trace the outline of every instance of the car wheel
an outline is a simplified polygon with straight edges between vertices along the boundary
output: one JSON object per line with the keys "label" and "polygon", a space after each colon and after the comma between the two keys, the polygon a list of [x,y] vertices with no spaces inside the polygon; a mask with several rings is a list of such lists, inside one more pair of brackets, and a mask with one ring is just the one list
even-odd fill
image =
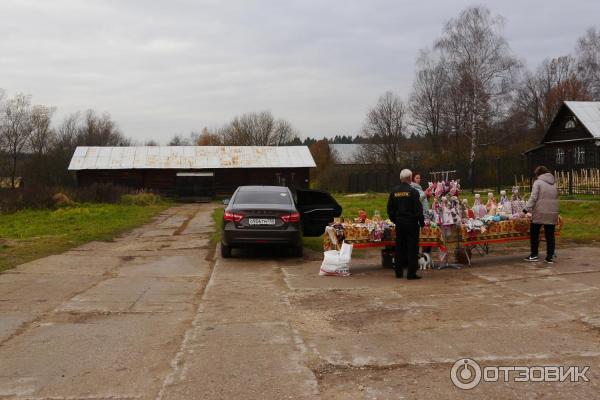
{"label": "car wheel", "polygon": [[301,245],[299,246],[295,246],[297,247],[292,248],[291,252],[293,257],[302,257],[303,255],[303,246]]}
{"label": "car wheel", "polygon": [[221,243],[221,254],[222,258],[230,258],[232,250],[230,246],[224,245],[226,244]]}

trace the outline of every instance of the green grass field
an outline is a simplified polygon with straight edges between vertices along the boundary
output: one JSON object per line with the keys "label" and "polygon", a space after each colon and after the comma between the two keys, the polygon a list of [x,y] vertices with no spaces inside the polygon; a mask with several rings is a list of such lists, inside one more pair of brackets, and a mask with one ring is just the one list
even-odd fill
{"label": "green grass field", "polygon": [[170,203],[147,205],[103,204],[85,204],[53,210],[25,210],[8,214],[0,214],[0,272],[26,262],[49,255],[59,253],[83,243],[95,240],[109,240],[119,234],[148,222],[161,211],[169,207]]}

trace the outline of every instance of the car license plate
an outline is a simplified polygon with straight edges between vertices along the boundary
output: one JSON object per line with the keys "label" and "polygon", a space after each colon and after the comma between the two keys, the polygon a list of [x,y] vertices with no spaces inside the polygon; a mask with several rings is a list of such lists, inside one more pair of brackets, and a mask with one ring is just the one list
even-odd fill
{"label": "car license plate", "polygon": [[249,218],[248,223],[249,221],[249,225],[275,225],[275,219],[273,218]]}

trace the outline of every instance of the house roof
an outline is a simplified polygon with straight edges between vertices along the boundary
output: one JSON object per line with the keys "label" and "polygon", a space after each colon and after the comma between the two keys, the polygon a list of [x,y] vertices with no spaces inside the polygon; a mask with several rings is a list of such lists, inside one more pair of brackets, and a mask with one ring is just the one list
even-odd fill
{"label": "house roof", "polygon": [[600,102],[580,101],[564,101],[565,105],[572,111],[575,116],[596,139],[600,139]]}
{"label": "house roof", "polygon": [[77,147],[70,162],[68,170],[129,169],[197,169],[248,168],[283,168],[316,167],[315,162],[307,146],[282,146],[278,147],[270,146],[135,146],[131,147]]}

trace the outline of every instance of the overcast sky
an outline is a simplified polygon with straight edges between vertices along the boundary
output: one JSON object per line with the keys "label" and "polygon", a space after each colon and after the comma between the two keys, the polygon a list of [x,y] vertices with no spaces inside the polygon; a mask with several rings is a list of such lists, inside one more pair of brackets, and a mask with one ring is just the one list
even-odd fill
{"label": "overcast sky", "polygon": [[90,108],[110,113],[125,134],[139,141],[154,139],[164,144],[175,134],[219,126],[236,115],[250,111],[271,110],[274,115],[289,120],[302,136],[328,136],[359,133],[368,109],[384,91],[391,90],[406,98],[411,91],[415,62],[419,50],[430,45],[441,33],[444,23],[470,4],[487,4],[493,13],[506,17],[505,34],[514,53],[530,67],[535,67],[542,59],[572,52],[577,39],[589,26],[600,25],[600,1],[513,0],[477,2],[454,0],[391,1],[235,0],[177,0],[163,1],[141,0],[0,0],[0,86],[11,95],[20,92],[33,94],[33,102],[56,106],[58,123],[65,114]]}

